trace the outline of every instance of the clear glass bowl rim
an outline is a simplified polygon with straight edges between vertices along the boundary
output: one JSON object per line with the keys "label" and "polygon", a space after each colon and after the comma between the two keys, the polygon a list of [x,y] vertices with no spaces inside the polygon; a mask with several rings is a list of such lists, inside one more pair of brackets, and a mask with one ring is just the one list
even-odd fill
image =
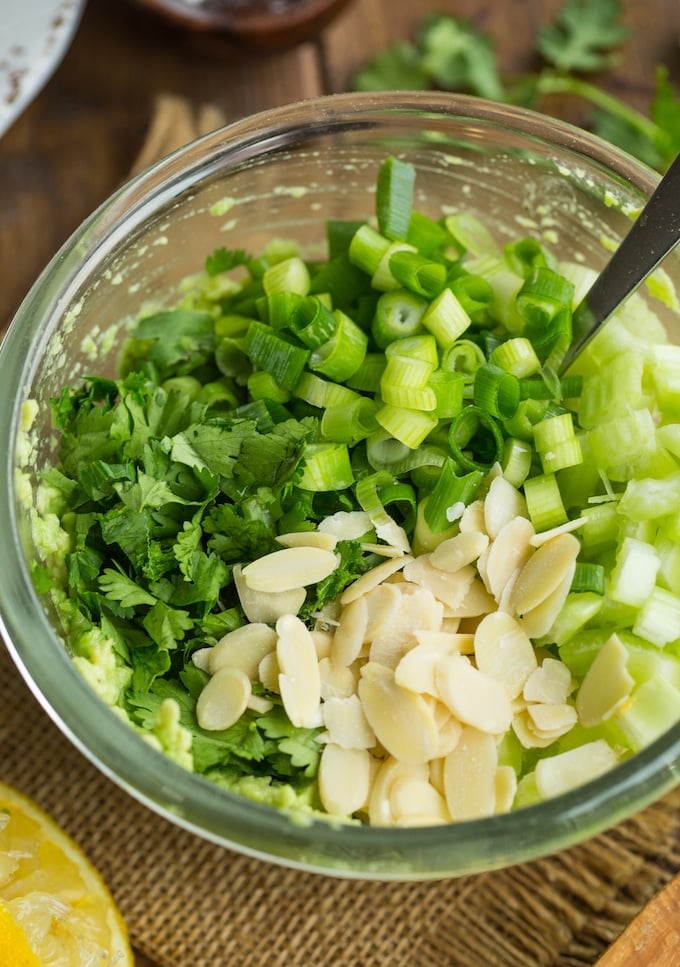
{"label": "clear glass bowl rim", "polygon": [[[680,724],[612,772],[569,793],[510,814],[431,828],[393,829],[349,825],[335,826],[318,820],[304,825],[273,809],[226,792],[179,767],[147,745],[129,726],[108,712],[71,663],[47,619],[33,587],[19,539],[13,460],[6,463],[0,497],[0,532],[12,535],[0,560],[0,627],[14,661],[33,693],[55,723],[88,760],[137,800],[186,829],[240,852],[303,869],[346,876],[405,879],[460,875],[506,866],[557,851],[616,824],[672,789],[680,780]],[[400,115],[441,116],[479,121],[491,129],[511,131],[579,161],[586,167],[599,166],[646,198],[658,182],[659,175],[621,151],[578,128],[534,112],[463,95],[391,92],[376,94],[340,94],[311,99],[256,114],[202,138],[152,166],[118,190],[78,228],[44,270],[22,303],[0,349],[0,411],[7,415],[0,425],[0,452],[13,455],[25,386],[29,386],[48,320],[55,321],[68,305],[70,291],[102,249],[121,239],[151,211],[195,183],[214,161],[256,155],[262,148],[293,143],[312,127],[333,130],[395,122]]]}

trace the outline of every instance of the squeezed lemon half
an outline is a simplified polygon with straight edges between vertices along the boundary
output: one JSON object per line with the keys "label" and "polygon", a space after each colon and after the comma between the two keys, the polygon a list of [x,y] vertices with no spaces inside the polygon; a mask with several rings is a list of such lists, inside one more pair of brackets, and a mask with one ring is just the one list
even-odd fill
{"label": "squeezed lemon half", "polygon": [[133,967],[134,961],[123,920],[102,878],[73,840],[45,813],[34,803],[16,790],[0,781],[0,946],[3,967]]}

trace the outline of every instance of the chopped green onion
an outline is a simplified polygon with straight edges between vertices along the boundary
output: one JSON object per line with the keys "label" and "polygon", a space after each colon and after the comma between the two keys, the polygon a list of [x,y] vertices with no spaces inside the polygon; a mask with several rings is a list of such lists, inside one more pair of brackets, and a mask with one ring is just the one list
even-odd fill
{"label": "chopped green onion", "polygon": [[538,533],[566,523],[568,519],[562,500],[558,484],[554,474],[550,473],[541,476],[529,477],[524,484],[524,493],[531,522]]}
{"label": "chopped green onion", "polygon": [[234,338],[244,337],[253,319],[240,314],[228,313],[217,318],[214,327],[214,333],[216,338],[227,336]]}
{"label": "chopped green onion", "polygon": [[412,449],[393,437],[381,428],[370,436],[366,442],[366,454],[369,465],[376,470],[385,470],[396,476],[421,467],[431,467],[438,468],[442,466],[446,459],[446,454],[440,447],[425,445]]}
{"label": "chopped green onion", "polygon": [[438,253],[448,245],[451,241],[450,235],[442,225],[438,222],[420,212],[414,210],[411,214],[406,241],[417,249],[424,256],[431,257]]}
{"label": "chopped green onion", "polygon": [[415,169],[413,165],[401,161],[391,155],[382,164],[378,173],[376,187],[376,214],[379,228],[382,235],[391,240],[405,239],[408,232],[411,217],[415,176]]}
{"label": "chopped green onion", "polygon": [[309,367],[337,381],[343,381],[355,373],[365,356],[367,347],[367,335],[343,311],[335,309],[333,313],[336,323],[335,333],[327,342],[312,351],[309,361]]}
{"label": "chopped green onion", "polygon": [[494,300],[494,292],[488,280],[479,275],[466,273],[449,281],[449,287],[459,302],[463,310],[473,319],[478,319],[485,314]]}
{"label": "chopped green onion", "polygon": [[423,332],[422,318],[428,307],[427,301],[418,295],[400,288],[382,294],[378,300],[371,331],[376,344],[383,349],[392,341]]}
{"label": "chopped green onion", "polygon": [[490,363],[504,370],[523,381],[528,377],[539,373],[541,365],[531,342],[526,337],[513,337],[499,344],[488,357]]}
{"label": "chopped green onion", "polygon": [[384,253],[379,262],[376,269],[371,277],[371,284],[374,289],[382,292],[394,289],[402,288],[402,284],[393,274],[391,270],[391,264],[393,256],[400,252],[414,252],[413,247],[404,242],[392,242]]}
{"label": "chopped green onion", "polygon": [[602,565],[593,563],[586,563],[578,561],[576,565],[575,571],[570,590],[571,593],[593,593],[602,596],[605,592],[604,568]]}
{"label": "chopped green onion", "polygon": [[295,256],[273,264],[265,270],[262,280],[263,287],[267,296],[282,292],[290,292],[305,296],[309,292],[310,284],[310,276],[308,268],[301,258]]}
{"label": "chopped green onion", "polygon": [[365,397],[359,396],[350,403],[335,404],[325,409],[321,421],[321,433],[324,438],[337,442],[353,444],[367,437],[376,430],[378,426],[375,416],[377,406],[374,401]]}
{"label": "chopped green onion", "polygon": [[[225,376],[234,378],[241,377],[250,370],[250,361],[251,355],[247,349],[247,338],[241,338],[223,337],[218,343],[215,349],[215,361],[219,369]],[[251,326],[260,324],[252,321]]]}
{"label": "chopped green onion", "polygon": [[433,413],[410,409],[390,404],[385,404],[377,411],[376,418],[379,424],[389,433],[407,446],[413,449],[419,446],[428,435],[437,427],[438,419]]}
{"label": "chopped green onion", "polygon": [[453,456],[458,464],[468,470],[488,470],[502,458],[504,443],[502,433],[498,424],[489,414],[473,405],[467,405],[452,421],[448,434],[448,441]]}
{"label": "chopped green onion", "polygon": [[445,370],[462,374],[467,383],[473,383],[476,370],[486,362],[484,354],[480,347],[468,340],[458,340],[442,354],[441,367]]}
{"label": "chopped green onion", "polygon": [[504,422],[504,429],[510,435],[523,440],[532,441],[535,426],[544,418],[548,408],[548,403],[544,400],[525,399],[520,401],[514,416]]}
{"label": "chopped green onion", "polygon": [[355,489],[356,499],[360,506],[369,516],[379,538],[404,550],[409,550],[408,541],[404,531],[386,511],[382,501],[382,493],[386,488],[389,497],[391,489],[396,482],[390,473],[380,471],[361,478],[357,481]]}
{"label": "chopped green onion", "polygon": [[456,471],[456,462],[449,457],[442,468],[436,484],[431,494],[424,513],[425,519],[431,530],[435,534],[449,527],[451,523],[460,517],[465,506],[474,500],[485,474],[479,470],[474,470],[463,476],[457,476]]}
{"label": "chopped green onion", "polygon": [[572,414],[568,412],[547,418],[534,427],[534,443],[541,460],[544,473],[553,473],[558,470],[577,465],[583,462],[583,457],[579,440],[575,435]]}
{"label": "chopped green onion", "polygon": [[369,392],[378,392],[382,375],[386,366],[386,359],[383,353],[373,353],[367,352],[362,362],[359,367],[347,380],[347,386],[360,391]]}
{"label": "chopped green onion", "polygon": [[388,484],[380,489],[380,499],[384,508],[391,517],[390,508],[394,507],[398,514],[404,531],[408,534],[412,532],[415,525],[417,506],[416,494],[414,488],[406,483],[399,482]]}
{"label": "chopped green onion", "polygon": [[550,268],[539,266],[533,270],[525,280],[516,298],[517,309],[524,321],[535,350],[539,344],[542,347],[553,338],[550,329],[551,324],[556,317],[560,315],[563,309],[572,307],[573,284]]}
{"label": "chopped green onion", "polygon": [[294,389],[294,395],[315,407],[322,408],[339,405],[350,405],[358,398],[358,394],[344,385],[324,380],[312,373],[304,371]]}
{"label": "chopped green onion", "polygon": [[328,256],[329,262],[347,254],[353,237],[356,233],[365,223],[364,221],[341,220],[328,219],[326,222],[326,235],[328,246]]}
{"label": "chopped green onion", "polygon": [[512,437],[505,439],[503,457],[501,464],[503,475],[514,487],[520,488],[530,473],[532,463],[533,449],[528,442]]}
{"label": "chopped green onion", "polygon": [[446,420],[451,419],[459,414],[463,406],[465,378],[460,373],[437,369],[429,377],[427,385],[434,391],[436,399],[435,413],[440,420]]}
{"label": "chopped green onion", "polygon": [[381,389],[386,385],[421,389],[426,386],[434,368],[432,361],[412,355],[405,355],[397,351],[386,357],[386,363],[381,380]]}
{"label": "chopped green onion", "polygon": [[290,391],[280,386],[269,371],[259,370],[250,374],[247,383],[248,391],[253,400],[267,399],[282,403],[287,402],[291,397]]}
{"label": "chopped green onion", "polygon": [[445,227],[462,251],[474,255],[483,255],[490,254],[498,257],[499,251],[497,243],[485,225],[474,215],[470,213],[448,215],[444,220]]}
{"label": "chopped green onion", "polygon": [[306,296],[291,306],[288,325],[304,345],[313,350],[318,348],[332,338],[336,332],[337,323],[335,315],[323,302],[319,296]]}
{"label": "chopped green onion", "polygon": [[385,350],[385,354],[388,359],[393,355],[417,358],[429,363],[434,368],[438,365],[439,359],[436,342],[433,336],[429,334],[424,334],[404,338],[390,343]]}
{"label": "chopped green onion", "polygon": [[517,410],[520,398],[519,380],[509,373],[491,364],[485,363],[476,370],[474,382],[474,402],[477,407],[492,417],[503,420],[511,418]]}
{"label": "chopped green onion", "polygon": [[546,251],[537,240],[531,237],[527,237],[505,245],[503,249],[504,256],[509,266],[513,272],[526,278],[538,267],[550,267],[551,260]]}
{"label": "chopped green onion", "polygon": [[401,250],[391,256],[389,266],[392,276],[407,289],[428,299],[432,299],[441,293],[446,282],[446,267],[440,262],[431,261],[417,252],[405,251]]}
{"label": "chopped green onion", "polygon": [[309,350],[289,343],[263,323],[252,321],[245,340],[245,350],[255,366],[270,373],[278,384],[285,389],[294,390],[310,356]]}
{"label": "chopped green onion", "polygon": [[316,492],[323,492],[344,490],[354,484],[354,478],[347,445],[338,443],[318,443],[305,446],[303,469],[298,485],[301,489]]}
{"label": "chopped green onion", "polygon": [[429,305],[422,317],[422,324],[435,338],[439,346],[446,348],[451,346],[471,324],[471,319],[456,296],[450,288],[445,288]]}
{"label": "chopped green onion", "polygon": [[390,246],[390,241],[367,224],[363,224],[356,232],[351,241],[348,252],[351,263],[362,270],[368,275],[372,276],[376,272],[381,261]]}
{"label": "chopped green onion", "polygon": [[437,408],[437,398],[433,389],[427,386],[421,388],[404,386],[392,383],[386,383],[384,379],[381,384],[381,396],[384,402],[395,406],[419,411],[434,412]]}

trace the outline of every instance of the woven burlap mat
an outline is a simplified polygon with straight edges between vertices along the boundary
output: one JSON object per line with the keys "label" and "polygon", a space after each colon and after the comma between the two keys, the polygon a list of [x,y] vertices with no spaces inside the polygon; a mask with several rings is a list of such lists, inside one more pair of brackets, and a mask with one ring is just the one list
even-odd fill
{"label": "woven burlap mat", "polygon": [[[680,789],[604,835],[560,854],[506,870],[454,880],[411,884],[358,882],[296,872],[245,857],[206,842],[156,816],[99,773],[57,730],[22,681],[4,647],[0,644],[0,778],[19,787],[41,804],[79,843],[102,872],[126,920],[135,948],[161,967],[445,967],[590,967],[649,899],[680,869]],[[180,98],[160,101],[148,140],[135,164],[135,169],[219,122],[218,114],[208,111],[191,112]]]}

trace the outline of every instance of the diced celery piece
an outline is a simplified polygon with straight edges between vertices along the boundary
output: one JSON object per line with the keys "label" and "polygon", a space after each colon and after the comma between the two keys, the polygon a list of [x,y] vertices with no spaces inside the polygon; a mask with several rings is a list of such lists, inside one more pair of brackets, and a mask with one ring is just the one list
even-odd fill
{"label": "diced celery piece", "polygon": [[603,598],[598,594],[591,592],[569,594],[562,608],[549,633],[549,639],[561,647],[565,644],[587,624],[590,620],[594,618],[601,609],[603,604]]}
{"label": "diced celery piece", "polygon": [[650,595],[654,589],[660,564],[660,559],[651,545],[631,537],[626,537],[619,548],[616,559],[616,564],[609,578],[608,595],[615,601],[635,607],[640,607]]}
{"label": "diced celery piece", "polygon": [[602,647],[611,634],[611,628],[597,628],[589,630],[582,631],[572,638],[566,643],[559,647],[559,657],[569,669],[574,677],[582,679]]}
{"label": "diced celery piece", "polygon": [[614,420],[629,409],[637,409],[642,398],[642,381],[644,360],[642,356],[625,353],[616,356],[608,362],[605,374],[599,378],[586,380],[578,405],[579,422],[584,427],[593,428],[604,422]]}
{"label": "diced celery piece", "polygon": [[662,647],[670,642],[680,638],[680,596],[657,586],[639,611],[633,629],[633,633],[657,646]]}
{"label": "diced celery piece", "polygon": [[542,798],[538,790],[536,783],[535,772],[530,772],[519,780],[513,808],[520,808],[536,804],[540,802]]}
{"label": "diced celery piece", "polygon": [[635,682],[626,667],[629,652],[617,635],[613,634],[605,643],[595,658],[584,678],[578,691],[575,702],[579,719],[584,726],[588,727],[597,725],[613,716],[629,698]]}
{"label": "diced celery piece", "polygon": [[645,478],[638,480],[631,480],[627,485],[619,504],[620,513],[636,521],[648,520],[663,517],[667,515],[680,513],[680,471],[662,479]]}
{"label": "diced celery piece", "polygon": [[638,751],[651,743],[680,720],[680,691],[662,677],[654,677],[641,685],[635,690],[628,704],[618,713],[616,720],[626,735],[634,751]]}
{"label": "diced celery piece", "polygon": [[568,791],[603,774],[616,765],[618,760],[616,754],[606,741],[600,739],[561,753],[541,759],[536,765],[535,773],[537,790],[542,797],[546,799]]}
{"label": "diced celery piece", "polygon": [[651,412],[646,409],[632,411],[599,424],[590,430],[588,436],[592,454],[600,469],[606,472],[613,479],[619,479],[619,474],[614,478],[611,469],[625,467],[639,460],[652,446],[655,440],[655,424]]}
{"label": "diced celery piece", "polygon": [[680,542],[660,534],[656,539],[655,548],[660,564],[658,575],[658,581],[660,585],[675,593],[680,595]]}

